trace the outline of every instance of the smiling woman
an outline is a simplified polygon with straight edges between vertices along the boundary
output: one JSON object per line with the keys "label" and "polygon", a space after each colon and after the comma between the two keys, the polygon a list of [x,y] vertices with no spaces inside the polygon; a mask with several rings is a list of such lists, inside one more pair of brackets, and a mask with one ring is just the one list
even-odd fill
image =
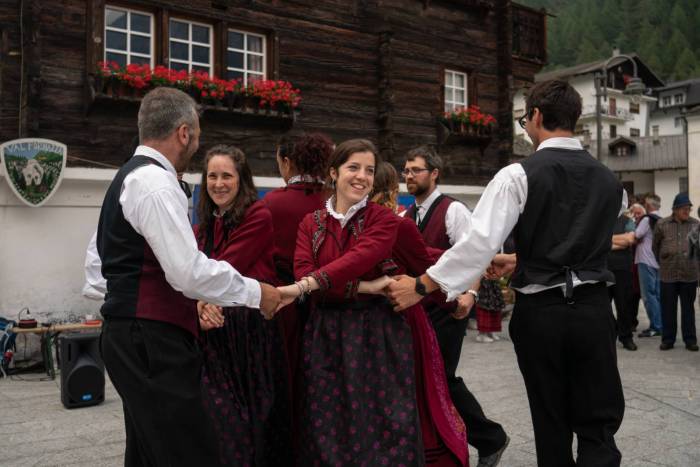
{"label": "smiling woman", "polygon": [[[278,322],[265,320],[258,310],[245,307],[230,307],[222,309],[199,302],[198,309],[202,334],[201,338],[204,357],[203,383],[207,393],[205,402],[217,431],[222,465],[290,465],[291,437],[289,431],[289,405],[286,360]],[[219,145],[209,150],[205,158],[202,176],[202,192],[199,205],[200,224],[196,228],[196,235],[200,249],[211,258],[226,261],[242,274],[262,282],[274,283],[276,279],[273,257],[274,240],[272,214],[263,201],[257,201],[257,192],[244,153],[235,147]]]}

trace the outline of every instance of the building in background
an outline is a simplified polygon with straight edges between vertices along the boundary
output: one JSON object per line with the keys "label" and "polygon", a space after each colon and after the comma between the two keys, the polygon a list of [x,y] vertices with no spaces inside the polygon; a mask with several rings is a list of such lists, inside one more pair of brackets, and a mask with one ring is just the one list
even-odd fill
{"label": "building in background", "polygon": [[[275,159],[275,143],[280,136],[320,130],[338,141],[360,137],[373,139],[385,159],[399,165],[406,150],[423,143],[436,146],[447,164],[442,187],[454,186],[457,195],[473,202],[493,174],[512,159],[512,97],[515,89],[531,82],[546,61],[545,13],[501,0],[472,0],[464,2],[326,0],[289,2],[232,0],[194,0],[186,3],[172,0],[66,0],[59,2],[25,0],[0,3],[0,142],[27,137],[52,139],[67,145],[68,165],[57,193],[41,208],[24,207],[13,195],[4,176],[0,176],[0,315],[12,317],[24,305],[48,319],[98,309],[99,305],[82,300],[84,248],[94,230],[104,193],[117,168],[132,151],[137,141],[136,116],[140,99],[137,94],[107,93],[100,83],[98,61],[160,65],[176,70],[192,69],[248,83],[256,79],[286,80],[301,91],[302,101],[297,113],[284,115],[204,102],[201,148],[190,170],[197,173],[203,152],[216,143],[234,144],[246,152],[261,189],[279,185]],[[476,104],[500,123],[486,138],[447,134],[440,122],[444,111]],[[197,181],[196,175],[187,175],[189,182]]]}

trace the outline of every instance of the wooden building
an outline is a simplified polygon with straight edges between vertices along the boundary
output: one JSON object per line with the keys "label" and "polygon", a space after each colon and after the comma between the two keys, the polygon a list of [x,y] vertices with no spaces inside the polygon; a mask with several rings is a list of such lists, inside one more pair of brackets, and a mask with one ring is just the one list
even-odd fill
{"label": "wooden building", "polygon": [[[364,136],[376,142],[385,158],[399,165],[405,152],[418,144],[436,145],[446,161],[446,182],[483,186],[512,156],[512,97],[514,90],[530,82],[546,61],[545,13],[501,0],[186,0],[1,0],[0,5],[0,142],[20,137],[42,137],[60,141],[68,145],[69,167],[112,167],[120,165],[135,143],[138,101],[102,98],[93,88],[98,61],[116,59],[172,67],[195,67],[221,77],[238,76],[288,80],[301,90],[303,100],[295,118],[245,114],[225,109],[208,109],[203,112],[200,156],[212,144],[227,142],[241,147],[251,160],[256,175],[277,175],[273,148],[279,135],[321,130],[337,141]],[[445,110],[473,104],[495,117],[499,123],[490,138],[470,138],[448,133],[438,120]]]}

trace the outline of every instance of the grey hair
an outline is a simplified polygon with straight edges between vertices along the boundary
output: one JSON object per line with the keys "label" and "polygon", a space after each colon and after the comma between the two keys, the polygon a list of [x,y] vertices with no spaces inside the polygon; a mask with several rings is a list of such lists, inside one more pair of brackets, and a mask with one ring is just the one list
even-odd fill
{"label": "grey hair", "polygon": [[641,209],[644,215],[645,213],[646,215],[646,209],[642,205],[638,203],[635,203],[630,206],[630,211],[633,209]]}
{"label": "grey hair", "polygon": [[163,140],[179,127],[184,124],[188,125],[190,137],[194,134],[194,128],[199,119],[197,104],[190,96],[181,91],[174,88],[158,87],[146,94],[141,103],[138,115],[138,125],[140,142],[151,140]]}
{"label": "grey hair", "polygon": [[661,205],[661,198],[657,195],[650,195],[645,198],[645,201],[650,205],[656,210],[660,209]]}

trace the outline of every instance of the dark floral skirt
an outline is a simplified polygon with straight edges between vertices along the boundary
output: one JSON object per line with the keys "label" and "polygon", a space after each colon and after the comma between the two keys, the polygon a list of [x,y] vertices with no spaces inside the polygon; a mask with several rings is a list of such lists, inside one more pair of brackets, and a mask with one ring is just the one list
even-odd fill
{"label": "dark floral skirt", "polygon": [[266,322],[258,310],[242,307],[224,308],[225,320],[224,327],[203,333],[204,372],[203,379],[205,405],[213,420],[219,439],[221,461],[223,465],[238,466],[278,466],[293,465],[290,426],[290,408],[286,361],[278,324],[274,320]]}
{"label": "dark floral skirt", "polygon": [[302,363],[303,383],[301,422],[301,443],[299,465],[408,466],[424,465],[423,452],[416,399],[413,347],[411,331],[404,316],[393,311],[389,301],[381,299],[330,306],[316,306],[312,311],[304,331]]}

